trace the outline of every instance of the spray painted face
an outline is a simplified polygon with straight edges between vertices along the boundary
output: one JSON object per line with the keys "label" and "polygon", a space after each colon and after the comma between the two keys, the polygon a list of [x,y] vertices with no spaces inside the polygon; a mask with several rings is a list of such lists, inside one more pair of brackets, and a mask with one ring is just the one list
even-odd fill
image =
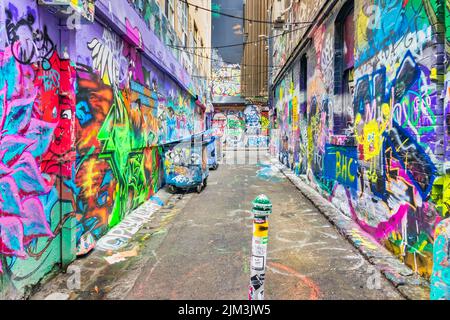
{"label": "spray painted face", "polygon": [[63,101],[60,105],[59,112],[59,119],[58,124],[54,132],[54,140],[50,147],[50,151],[54,154],[58,156],[63,156],[71,150],[71,146],[73,133],[73,109],[70,104]]}

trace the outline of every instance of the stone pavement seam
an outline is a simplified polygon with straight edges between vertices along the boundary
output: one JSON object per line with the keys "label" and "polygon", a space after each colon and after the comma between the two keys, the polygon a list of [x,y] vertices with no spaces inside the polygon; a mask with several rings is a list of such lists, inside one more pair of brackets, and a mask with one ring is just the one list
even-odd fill
{"label": "stone pavement seam", "polygon": [[423,278],[416,274],[389,251],[364,231],[360,227],[357,223],[348,217],[340,210],[327,200],[318,192],[306,183],[306,178],[297,176],[289,169],[282,164],[275,158],[268,156],[272,165],[280,171],[337,229],[339,233],[345,237],[367,260],[371,264],[394,286],[403,297],[410,300],[429,300],[429,282]]}

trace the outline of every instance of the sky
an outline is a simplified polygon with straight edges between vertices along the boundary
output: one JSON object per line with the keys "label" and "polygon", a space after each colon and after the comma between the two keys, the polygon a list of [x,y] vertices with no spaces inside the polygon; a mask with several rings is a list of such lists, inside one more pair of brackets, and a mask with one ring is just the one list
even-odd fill
{"label": "sky", "polygon": [[[243,42],[242,28],[243,26],[242,20],[222,16],[218,17],[213,13],[212,24],[212,45],[213,47],[239,43]],[[223,12],[229,14],[241,17],[243,16],[243,0],[212,0],[213,10],[219,9]],[[243,52],[243,46],[236,46],[238,47],[225,48],[219,49],[219,53],[226,62],[235,63],[241,63]]]}

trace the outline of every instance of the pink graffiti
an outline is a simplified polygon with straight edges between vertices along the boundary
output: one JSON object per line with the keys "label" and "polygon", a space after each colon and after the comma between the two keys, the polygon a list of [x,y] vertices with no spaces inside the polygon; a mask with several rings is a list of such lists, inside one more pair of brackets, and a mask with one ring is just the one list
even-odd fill
{"label": "pink graffiti", "polygon": [[377,240],[379,241],[387,238],[390,234],[398,229],[407,213],[409,208],[408,204],[402,204],[397,211],[397,213],[395,214],[386,221],[380,223],[375,227],[368,225],[366,222],[359,219],[353,206],[350,193],[347,189],[346,192],[350,211],[353,219],[360,225],[363,230],[373,236]]}
{"label": "pink graffiti", "polygon": [[[26,66],[17,63],[9,48],[0,55],[0,72],[8,76],[0,79],[0,130],[2,134],[0,138],[0,255],[27,258],[25,247],[37,238],[54,236],[51,230],[42,204],[39,197],[48,194],[52,188],[51,182],[43,176],[37,161],[48,149],[52,140],[55,124],[45,122],[35,118],[40,113],[35,108],[37,93],[33,86],[33,70]],[[4,271],[0,261],[0,272]]]}
{"label": "pink graffiti", "polygon": [[[55,126],[53,139],[47,151],[42,158],[42,169],[45,173],[52,174],[61,174],[65,177],[71,176],[72,164],[75,158],[75,152],[73,148],[73,144],[75,133],[75,97],[74,82],[76,78],[76,72],[69,60],[61,59],[55,53],[51,61],[55,68],[57,69],[60,80],[57,87],[54,88],[50,96],[45,90],[45,85],[39,82],[35,83],[36,87],[40,88],[39,95],[39,109],[42,114],[41,119]],[[43,70],[36,70],[38,75]]]}
{"label": "pink graffiti", "polygon": [[141,56],[138,52],[138,50],[142,49],[143,45],[141,33],[137,27],[133,27],[128,19],[126,19],[126,33],[125,37],[128,41],[124,41],[123,54],[129,62],[129,69],[133,77],[133,80],[140,83],[140,84],[144,84],[145,80],[143,72],[143,68],[142,63]]}
{"label": "pink graffiti", "polygon": [[[408,175],[399,162],[395,159],[392,156],[386,165],[387,188],[388,187],[387,193],[393,195],[389,189],[390,185],[394,183],[402,183],[406,187],[412,188],[412,194],[410,199],[406,194],[401,198],[397,198],[396,201],[399,206],[395,213],[386,221],[380,223],[375,227],[369,225],[360,219],[358,217],[352,203],[350,193],[347,189],[346,192],[348,202],[353,219],[361,226],[363,230],[374,236],[377,240],[381,240],[385,239],[393,232],[397,231],[408,212],[409,208],[414,208],[418,205],[415,202],[415,198],[420,198],[417,191]],[[428,208],[428,204],[424,203],[419,205],[424,205]],[[391,177],[391,172],[396,173]],[[394,196],[398,197],[399,195]]]}
{"label": "pink graffiti", "polygon": [[137,27],[133,27],[128,19],[126,17],[126,28],[127,36],[129,40],[135,46],[140,49],[141,49],[143,45],[142,41],[142,37],[140,32],[138,28]]}

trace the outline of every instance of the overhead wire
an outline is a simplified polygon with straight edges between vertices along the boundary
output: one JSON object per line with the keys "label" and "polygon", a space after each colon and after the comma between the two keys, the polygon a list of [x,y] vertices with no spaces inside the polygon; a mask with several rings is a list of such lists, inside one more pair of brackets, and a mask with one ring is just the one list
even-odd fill
{"label": "overhead wire", "polygon": [[[249,22],[250,23],[270,24],[273,25],[279,24],[279,22],[273,21],[261,20],[245,18],[241,16],[237,16],[219,11],[218,10],[210,9],[191,3],[186,0],[177,0],[184,3],[188,5],[188,6],[192,6],[196,8],[223,16]],[[302,21],[299,21],[295,22],[291,22],[285,23],[283,24],[290,25],[312,24],[313,22]]]}
{"label": "overhead wire", "polygon": [[204,47],[193,46],[189,47],[185,46],[176,46],[168,44],[166,45],[169,47],[173,48],[192,49],[196,50],[197,49],[221,49],[234,47],[247,45],[251,44],[255,44],[272,39],[279,37],[284,36],[287,34],[295,32],[303,29],[308,27],[310,26],[304,26],[288,31],[284,31],[283,33],[271,36],[266,36],[262,39],[254,41],[249,42],[245,42],[232,44],[220,46]]}
{"label": "overhead wire", "polygon": [[[199,78],[211,78],[212,80],[221,78],[224,80],[231,78],[239,78],[243,76],[241,75],[223,76],[215,77],[214,76],[210,77],[197,75],[193,75],[190,77]],[[257,73],[253,73],[246,76],[249,77],[250,77],[258,75],[267,74],[269,73],[267,72],[259,72]]]}
{"label": "overhead wire", "polygon": [[[238,65],[242,67],[258,67],[277,68],[282,68],[279,66],[275,66],[257,65],[245,64],[233,63],[225,61],[220,59],[216,59],[205,56],[201,54],[197,54],[193,52],[189,52],[188,54],[191,54],[202,58],[208,60],[215,62],[222,62],[228,65]],[[180,48],[173,48],[176,50],[183,50]]]}

